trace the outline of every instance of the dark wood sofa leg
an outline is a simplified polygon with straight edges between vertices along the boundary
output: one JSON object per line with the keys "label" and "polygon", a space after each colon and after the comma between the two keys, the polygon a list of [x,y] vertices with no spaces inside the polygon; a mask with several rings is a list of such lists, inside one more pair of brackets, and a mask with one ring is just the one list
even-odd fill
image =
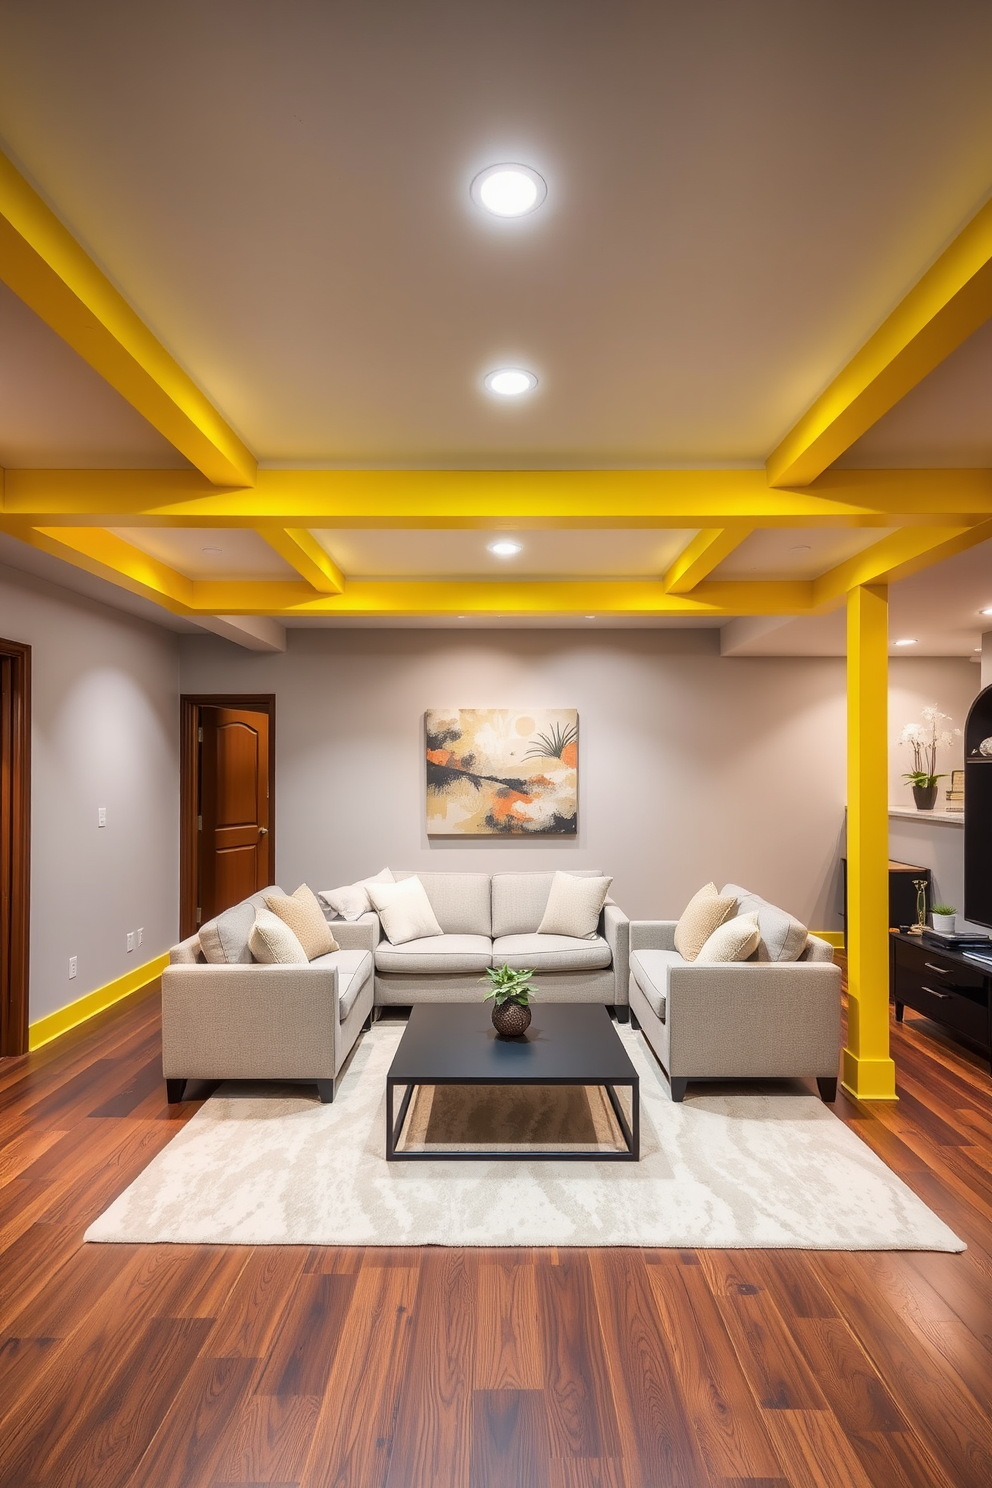
{"label": "dark wood sofa leg", "polygon": [[896,1001],[894,1005],[895,1015],[895,1020],[900,1023],[904,1021],[904,1005],[902,1002]]}
{"label": "dark wood sofa leg", "polygon": [[688,1081],[688,1077],[680,1078],[670,1077],[671,1100],[676,1103],[681,1103],[685,1097]]}
{"label": "dark wood sofa leg", "polygon": [[316,1083],[319,1096],[321,1103],[332,1103],[334,1099],[335,1088],[335,1082],[332,1078],[331,1080],[317,1080]]}
{"label": "dark wood sofa leg", "polygon": [[615,1005],[614,1010],[617,1023],[622,1024],[628,1023],[629,1019],[629,1007],[626,1005]]}
{"label": "dark wood sofa leg", "polygon": [[641,1026],[636,1016],[631,1009],[629,1011],[629,1017],[630,1025],[633,1031],[639,1031]]}
{"label": "dark wood sofa leg", "polygon": [[832,1103],[836,1101],[838,1081],[836,1077],[817,1077],[817,1084],[820,1096],[823,1101],[828,1103]]}
{"label": "dark wood sofa leg", "polygon": [[167,1090],[167,1102],[170,1104],[182,1103],[186,1081],[185,1079],[170,1079],[166,1080]]}

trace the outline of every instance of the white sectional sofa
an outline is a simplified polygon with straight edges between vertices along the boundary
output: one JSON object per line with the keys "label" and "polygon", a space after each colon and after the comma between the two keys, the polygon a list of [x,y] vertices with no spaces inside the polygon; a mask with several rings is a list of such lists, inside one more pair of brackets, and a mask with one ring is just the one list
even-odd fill
{"label": "white sectional sofa", "polygon": [[[443,935],[393,946],[383,937],[378,915],[371,911],[350,922],[325,913],[339,948],[304,965],[255,964],[247,945],[257,911],[267,895],[284,893],[275,885],[230,908],[173,949],[162,979],[163,1065],[170,1101],[180,1101],[188,1079],[272,1079],[316,1083],[322,1101],[333,1100],[335,1079],[364,1025],[370,1022],[374,1005],[407,1005],[423,1001],[473,1001],[484,996],[480,981],[487,967],[504,964],[534,968],[540,1000],[616,1004],[620,1020],[627,1020],[628,917],[607,899],[594,939],[538,934],[554,874],[423,873],[419,875]],[[414,876],[411,870],[394,874],[397,879]],[[589,869],[580,876],[603,876]]]}
{"label": "white sectional sofa", "polygon": [[740,963],[708,964],[686,961],[675,948],[676,921],[631,921],[629,928],[630,963],[629,998],[632,1021],[640,1028],[668,1076],[674,1101],[683,1100],[688,1082],[698,1080],[785,1077],[815,1077],[823,1100],[835,1099],[840,1049],[841,972],[833,962],[832,946],[808,932],[794,917],[743,887],[729,883],[719,893],[737,898],[736,915],[757,912],[761,939],[752,958]]}
{"label": "white sectional sofa", "polygon": [[[598,1002],[619,1007],[622,1020],[627,1016],[628,918],[610,898],[604,906],[595,939],[538,934],[554,878],[553,872],[514,873],[417,872],[444,934],[393,946],[383,936],[378,914],[372,911],[350,922],[327,916],[338,945],[369,952],[374,962],[374,997],[376,1005],[408,1005],[422,1001],[471,1001],[481,996],[480,979],[487,968],[504,964],[534,969],[540,999],[559,1002]],[[599,870],[575,870],[575,876],[600,877]],[[397,881],[414,875],[414,870],[393,870]]]}

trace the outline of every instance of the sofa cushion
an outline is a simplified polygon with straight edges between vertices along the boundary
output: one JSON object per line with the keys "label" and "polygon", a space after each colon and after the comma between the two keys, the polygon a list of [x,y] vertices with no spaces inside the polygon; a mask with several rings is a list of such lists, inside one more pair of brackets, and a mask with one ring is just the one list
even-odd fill
{"label": "sofa cushion", "polygon": [[372,972],[372,957],[369,952],[361,949],[344,950],[340,949],[315,958],[310,964],[315,967],[324,968],[336,967],[338,971],[338,1003],[339,1021],[344,1022],[363,986]]}
{"label": "sofa cushion", "polygon": [[319,901],[307,884],[301,884],[291,896],[270,894],[265,896],[266,906],[291,928],[311,961],[318,956],[336,951],[339,947],[330,929]]}
{"label": "sofa cushion", "polygon": [[749,958],[756,949],[760,938],[757,911],[732,917],[716,928],[699,951],[695,964],[722,964],[743,962]]}
{"label": "sofa cushion", "polygon": [[368,885],[369,896],[380,917],[382,928],[390,943],[398,945],[414,940],[440,936],[443,932],[420,880],[415,874],[401,881]]}
{"label": "sofa cushion", "polygon": [[535,971],[563,971],[604,969],[611,965],[610,947],[604,938],[597,935],[594,939],[535,933],[501,936],[493,941],[491,963],[494,967],[506,964],[513,969],[531,968]]}
{"label": "sofa cushion", "polygon": [[309,964],[309,957],[291,927],[269,909],[263,907],[256,910],[254,923],[249,941],[249,948],[254,959],[259,963],[284,965]]}
{"label": "sofa cushion", "polygon": [[601,913],[612,883],[612,877],[591,877],[574,875],[558,871],[554,875],[546,908],[537,932],[540,935],[553,935],[589,939],[596,938]]}
{"label": "sofa cushion", "polygon": [[446,934],[412,940],[399,945],[380,943],[375,952],[375,964],[378,971],[429,974],[483,973],[492,963],[492,943],[489,937],[469,934]]}
{"label": "sofa cushion", "polygon": [[345,921],[353,922],[369,911],[372,907],[367,891],[367,885],[371,883],[394,882],[392,871],[387,867],[377,874],[341,887],[318,892],[318,896],[335,914]]}
{"label": "sofa cushion", "polygon": [[807,928],[790,914],[740,886],[729,884],[722,891],[723,895],[735,895],[738,901],[737,914],[757,912],[760,937],[753,959],[764,962],[796,961],[805,951],[808,935]]}
{"label": "sofa cushion", "polygon": [[442,932],[451,935],[491,935],[490,874],[471,872],[422,872],[416,875],[408,871],[397,871],[394,876],[398,882],[417,875],[423,885]]}
{"label": "sofa cushion", "polygon": [[282,895],[283,891],[278,885],[272,885],[230,908],[201,926],[199,933],[200,948],[206,961],[211,964],[249,964],[252,960],[249,941],[254,924],[256,909],[265,907],[265,895]]}
{"label": "sofa cushion", "polygon": [[732,894],[717,895],[714,884],[710,883],[693,895],[682,914],[675,928],[674,937],[675,949],[688,961],[694,961],[708,938],[716,928],[735,912],[736,898]]}
{"label": "sofa cushion", "polygon": [[[520,934],[537,934],[547,906],[554,876],[552,872],[494,874],[492,878],[492,933],[494,938]],[[599,869],[570,871],[572,877],[603,877]]]}
{"label": "sofa cushion", "polygon": [[664,1022],[666,1016],[667,996],[670,969],[688,964],[677,951],[647,949],[632,952],[630,958],[630,969],[631,975],[657,1016]]}

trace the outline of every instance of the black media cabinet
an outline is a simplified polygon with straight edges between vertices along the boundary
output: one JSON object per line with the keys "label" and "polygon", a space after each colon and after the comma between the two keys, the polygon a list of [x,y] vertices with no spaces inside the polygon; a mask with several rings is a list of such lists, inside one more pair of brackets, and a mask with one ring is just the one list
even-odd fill
{"label": "black media cabinet", "polygon": [[902,1021],[904,1006],[909,1007],[944,1026],[951,1034],[961,1037],[992,1063],[992,1027],[990,1023],[990,1003],[992,999],[992,943],[988,957],[936,947],[919,936],[893,930],[890,936],[890,989],[897,1021]]}

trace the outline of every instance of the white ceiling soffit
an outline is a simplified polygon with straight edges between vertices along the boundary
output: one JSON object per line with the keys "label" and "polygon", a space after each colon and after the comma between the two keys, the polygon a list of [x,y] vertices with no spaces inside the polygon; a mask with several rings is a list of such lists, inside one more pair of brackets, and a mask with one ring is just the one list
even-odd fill
{"label": "white ceiling soffit", "polygon": [[[992,618],[979,614],[983,608],[992,608],[992,542],[986,542],[889,586],[889,626],[890,654],[973,657],[980,648],[982,632],[992,631]],[[844,606],[827,615],[789,619],[766,617],[733,619],[724,626],[721,638],[722,654],[735,656],[846,655],[846,626]],[[895,647],[896,639],[913,639],[913,646]]]}
{"label": "white ceiling soffit", "polygon": [[[478,578],[489,580],[589,577],[603,578],[659,578],[696,533],[684,530],[630,529],[492,531],[449,529],[342,529],[314,530],[313,534],[346,575],[355,578]],[[490,544],[506,537],[520,544],[520,553],[504,558],[489,552]]]}
{"label": "white ceiling soffit", "polygon": [[980,328],[847,451],[836,463],[839,468],[936,467],[992,467],[992,320]]}
{"label": "white ceiling soffit", "polygon": [[4,284],[0,283],[0,466],[11,468],[190,468],[183,457]]}
{"label": "white ceiling soffit", "polygon": [[109,530],[134,546],[190,579],[217,580],[299,580],[299,574],[253,530],[236,528],[214,529],[138,528],[116,527]]}
{"label": "white ceiling soffit", "polygon": [[[278,6],[175,0],[168,6],[124,6],[116,0],[44,0],[3,9],[0,21],[0,137],[153,329],[264,461],[279,463],[559,466],[759,462],[985,198],[992,175],[992,6],[964,0],[797,5],[781,0],[568,7],[507,0],[498,13],[456,0],[383,8],[360,0],[286,0]],[[492,220],[471,205],[468,186],[480,167],[507,159],[535,166],[548,181],[547,203],[520,221]],[[516,404],[499,404],[481,390],[485,371],[519,361],[539,375],[538,390]]]}
{"label": "white ceiling soffit", "polygon": [[896,528],[860,528],[856,529],[766,529],[754,532],[717,567],[710,577],[715,580],[734,580],[776,579],[805,580],[815,578],[886,537]]}

